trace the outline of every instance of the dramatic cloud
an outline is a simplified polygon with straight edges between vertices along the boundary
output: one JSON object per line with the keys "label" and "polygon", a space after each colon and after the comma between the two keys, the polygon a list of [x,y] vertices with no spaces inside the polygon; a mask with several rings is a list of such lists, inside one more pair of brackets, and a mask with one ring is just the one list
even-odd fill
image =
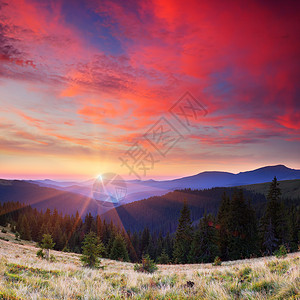
{"label": "dramatic cloud", "polygon": [[[300,30],[298,13],[300,5],[297,1],[198,1],[163,0],[135,1],[75,1],[59,0],[44,2],[33,0],[0,1],[0,81],[1,151],[6,155],[21,155],[21,148],[27,156],[32,153],[60,161],[72,151],[72,157],[85,155],[95,163],[87,170],[84,165],[74,175],[93,174],[114,168],[116,172],[127,174],[120,168],[119,157],[130,143],[141,139],[144,133],[163,115],[167,116],[186,139],[175,146],[167,159],[172,166],[171,170],[164,161],[149,176],[180,174],[183,152],[185,164],[189,164],[193,173],[206,168],[204,154],[211,159],[213,152],[215,161],[211,166],[227,170],[245,169],[271,163],[285,163],[300,168],[295,149],[300,150],[300,86]],[[198,120],[198,126],[187,132],[168,114],[168,110],[187,90],[207,108],[208,114]],[[10,161],[3,167],[7,175]],[[66,176],[70,175],[70,170],[65,169]],[[235,163],[241,167],[232,168]]]}

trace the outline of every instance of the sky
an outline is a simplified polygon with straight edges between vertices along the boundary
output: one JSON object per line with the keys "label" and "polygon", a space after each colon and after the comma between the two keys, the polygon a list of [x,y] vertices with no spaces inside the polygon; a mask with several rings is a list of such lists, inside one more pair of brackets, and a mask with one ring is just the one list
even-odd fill
{"label": "sky", "polygon": [[290,168],[300,169],[300,42],[299,1],[189,1],[149,0],[145,1],[67,0],[40,1],[28,0],[0,0],[0,178],[36,179],[40,178],[85,180],[107,172],[119,174],[127,179],[151,179],[174,178],[211,170],[237,172],[249,170],[268,165],[284,164]]}

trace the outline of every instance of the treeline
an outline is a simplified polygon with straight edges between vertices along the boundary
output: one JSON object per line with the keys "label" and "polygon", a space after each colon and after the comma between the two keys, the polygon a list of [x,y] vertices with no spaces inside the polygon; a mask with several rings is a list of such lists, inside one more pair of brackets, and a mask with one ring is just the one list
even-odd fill
{"label": "treeline", "polygon": [[99,215],[95,217],[88,213],[83,220],[77,211],[76,216],[59,214],[56,208],[52,214],[49,208],[44,212],[18,202],[7,202],[0,205],[0,225],[3,226],[10,224],[12,231],[15,232],[17,237],[26,240],[30,240],[41,243],[44,234],[50,234],[55,244],[54,249],[61,251],[81,253],[85,236],[90,232],[95,232],[97,236],[102,241],[105,250],[101,255],[106,258],[117,259],[136,262],[140,260],[143,254],[148,253],[153,257],[159,257],[163,249],[167,249],[170,254],[172,251],[172,239],[169,233],[163,237],[162,234],[158,235],[152,235],[147,227],[141,232],[130,233],[125,231],[120,225],[115,225],[111,222],[107,222],[101,219]]}
{"label": "treeline", "polygon": [[104,246],[102,256],[108,258],[135,262],[140,260],[143,255],[147,254],[158,263],[191,263],[212,262],[217,255],[223,260],[230,260],[270,255],[282,245],[291,251],[297,251],[300,244],[300,211],[299,206],[293,204],[289,206],[284,204],[278,182],[275,177],[270,186],[266,205],[257,212],[242,190],[237,190],[230,194],[223,193],[219,207],[215,214],[204,214],[197,225],[193,226],[189,204],[188,193],[185,193],[187,199],[183,204],[175,233],[169,232],[165,234],[150,231],[147,227],[141,231],[135,232],[125,231],[121,225],[116,225],[111,222],[107,222],[98,216],[94,217],[88,213],[83,220],[77,212],[75,216],[61,215],[55,209],[52,214],[48,208],[45,212],[39,211],[23,204],[10,202],[0,205],[0,225],[4,226],[9,223],[13,231],[20,235],[22,239],[36,241],[40,244],[43,234],[50,234],[55,242],[54,249],[81,253],[84,239],[88,233],[94,232]]}

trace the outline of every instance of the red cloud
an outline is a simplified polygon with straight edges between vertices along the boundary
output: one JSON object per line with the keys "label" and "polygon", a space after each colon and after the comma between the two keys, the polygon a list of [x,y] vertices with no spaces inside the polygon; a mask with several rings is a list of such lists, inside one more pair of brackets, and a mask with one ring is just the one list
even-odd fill
{"label": "red cloud", "polygon": [[[94,149],[93,134],[89,136],[86,132],[91,124],[95,130],[99,130],[108,143],[126,143],[127,136],[135,138],[141,134],[173,105],[188,90],[207,107],[208,115],[199,121],[199,130],[193,130],[191,145],[196,140],[208,145],[234,145],[255,143],[273,138],[299,141],[299,123],[299,85],[300,71],[299,67],[300,33],[298,12],[300,4],[294,1],[277,1],[270,3],[266,1],[210,1],[152,0],[144,2],[138,1],[91,1],[88,8],[94,11],[87,30],[78,19],[70,17],[72,9],[67,1],[53,1],[47,4],[32,0],[13,0],[0,9],[0,62],[0,78],[18,81],[33,82],[43,92],[28,92],[24,98],[24,104],[33,94],[40,103],[36,106],[51,115],[45,123],[42,117],[31,117],[21,109],[27,105],[21,105],[17,112],[26,123],[38,130],[52,141],[76,144],[82,147]],[[61,120],[69,128],[62,132],[60,126],[56,126]],[[19,138],[35,139],[35,137],[20,133]],[[109,48],[101,47],[108,39],[112,43]],[[53,107],[66,118],[58,118],[55,114]],[[83,14],[87,13],[86,5],[81,6]],[[83,132],[76,132],[79,127]]]}

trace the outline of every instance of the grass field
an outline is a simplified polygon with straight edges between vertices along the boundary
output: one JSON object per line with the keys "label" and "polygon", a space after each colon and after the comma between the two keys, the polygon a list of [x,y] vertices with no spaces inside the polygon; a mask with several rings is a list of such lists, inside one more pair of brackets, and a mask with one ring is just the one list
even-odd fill
{"label": "grass field", "polygon": [[[224,262],[222,266],[214,267],[210,264],[186,265],[158,265],[158,271],[153,274],[138,273],[133,270],[133,264],[114,261],[102,258],[103,269],[96,270],[82,267],[79,255],[75,254],[52,251],[56,258],[56,262],[49,262],[37,258],[36,253],[38,249],[33,243],[15,240],[13,234],[0,232],[0,299],[128,299],[277,299],[300,299],[300,253],[289,254],[285,259],[278,259],[269,257],[228,262]],[[195,286],[189,287],[186,281],[192,281]]]}

